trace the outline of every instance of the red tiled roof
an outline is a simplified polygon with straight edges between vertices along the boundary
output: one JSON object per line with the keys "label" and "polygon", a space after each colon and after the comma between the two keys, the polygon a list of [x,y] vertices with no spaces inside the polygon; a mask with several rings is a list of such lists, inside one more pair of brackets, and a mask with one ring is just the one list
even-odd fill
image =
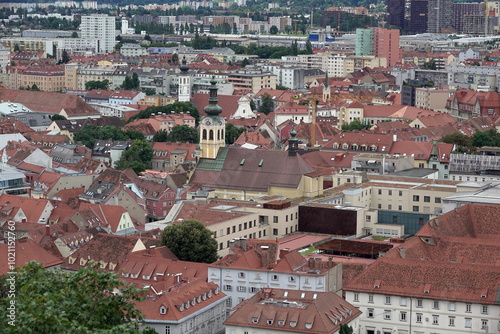
{"label": "red tiled roof", "polygon": [[[42,264],[44,268],[48,268],[60,265],[64,262],[50,253],[41,246],[29,239],[25,238],[26,239],[17,240],[15,243],[16,256],[15,263],[15,267],[21,267],[27,264],[31,261],[36,261]],[[4,260],[0,261],[0,275],[4,275],[8,272],[13,271],[9,267],[7,262],[9,250],[9,246],[6,242],[5,244],[0,244],[0,255]]]}
{"label": "red tiled roof", "polygon": [[9,101],[23,104],[31,110],[59,114],[64,109],[68,115],[100,115],[100,113],[90,106],[77,96],[69,94],[65,94],[48,92],[42,92],[22,90],[4,89],[0,89],[0,100]]}

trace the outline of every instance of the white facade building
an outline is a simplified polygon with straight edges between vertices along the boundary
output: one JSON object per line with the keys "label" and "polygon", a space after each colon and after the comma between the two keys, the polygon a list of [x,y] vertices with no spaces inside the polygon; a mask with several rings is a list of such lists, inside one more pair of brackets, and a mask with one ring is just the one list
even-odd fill
{"label": "white facade building", "polygon": [[98,53],[111,53],[113,50],[116,43],[115,36],[115,17],[104,14],[93,14],[88,16],[82,16],[81,19],[81,26],[80,26],[82,38],[87,39],[99,39],[99,46]]}

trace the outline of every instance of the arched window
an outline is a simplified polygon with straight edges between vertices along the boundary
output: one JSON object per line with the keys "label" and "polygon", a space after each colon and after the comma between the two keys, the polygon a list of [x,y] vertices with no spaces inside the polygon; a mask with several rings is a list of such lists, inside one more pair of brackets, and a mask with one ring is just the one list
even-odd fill
{"label": "arched window", "polygon": [[205,129],[203,129],[202,138],[204,140],[208,139],[207,138],[207,130]]}
{"label": "arched window", "polygon": [[211,130],[209,130],[209,140],[213,140],[214,138],[214,132],[211,128]]}
{"label": "arched window", "polygon": [[221,130],[217,130],[217,140],[220,140],[221,139],[220,135],[221,137]]}

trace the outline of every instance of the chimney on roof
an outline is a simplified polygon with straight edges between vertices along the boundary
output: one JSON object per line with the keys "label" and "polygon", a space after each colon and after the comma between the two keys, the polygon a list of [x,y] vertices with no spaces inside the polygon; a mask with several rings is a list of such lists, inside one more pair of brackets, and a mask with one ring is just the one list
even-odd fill
{"label": "chimney on roof", "polygon": [[45,234],[46,236],[50,236],[50,225],[46,224],[45,227]]}
{"label": "chimney on roof", "polygon": [[311,257],[310,259],[309,257],[309,269],[312,270],[310,271],[315,270],[315,259]]}
{"label": "chimney on roof", "polygon": [[314,259],[315,261],[315,270],[321,270],[322,265],[322,261],[321,258],[316,258]]}
{"label": "chimney on roof", "polygon": [[401,258],[405,258],[405,251],[406,251],[404,247],[400,247],[400,256]]}
{"label": "chimney on roof", "polygon": [[281,259],[285,258],[283,257],[287,255],[285,254],[288,254],[290,250],[288,249],[290,248],[286,248],[284,249],[280,249],[280,251],[279,258]]}
{"label": "chimney on roof", "polygon": [[333,263],[333,259],[334,258],[330,257],[328,259],[328,268],[333,268],[334,264]]}

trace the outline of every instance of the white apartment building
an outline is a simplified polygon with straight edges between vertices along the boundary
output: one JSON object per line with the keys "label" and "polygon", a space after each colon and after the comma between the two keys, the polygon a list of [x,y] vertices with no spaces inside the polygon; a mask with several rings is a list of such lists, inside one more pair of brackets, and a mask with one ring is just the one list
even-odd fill
{"label": "white apartment building", "polygon": [[113,50],[116,43],[115,36],[115,17],[104,14],[94,14],[90,15],[81,17],[81,23],[80,27],[81,31],[81,37],[85,39],[92,39],[96,38],[99,39],[99,46],[98,53],[111,53]]}
{"label": "white apartment building", "polygon": [[10,48],[2,45],[0,43],[0,70],[1,72],[5,72],[6,70],[6,66],[10,65]]}
{"label": "white apartment building", "polygon": [[225,294],[231,298],[226,303],[227,308],[232,308],[244,300],[251,297],[258,291],[264,288],[271,288],[308,291],[325,292],[331,291],[336,292],[342,290],[342,264],[335,264],[331,261],[323,263],[320,258],[312,258],[308,260],[296,251],[280,250],[278,242],[274,240],[255,240],[237,239],[232,241],[231,248],[233,253],[208,266],[208,281],[216,283]]}
{"label": "white apartment building", "polygon": [[498,284],[500,276],[500,270],[497,264],[500,247],[500,241],[498,237],[500,206],[468,204],[431,220],[419,230],[416,236],[397,247],[393,248],[347,285],[345,293],[346,301],[359,308],[363,313],[360,318],[360,325],[354,332],[364,334],[388,333],[415,334],[500,333],[500,306],[498,300]]}

